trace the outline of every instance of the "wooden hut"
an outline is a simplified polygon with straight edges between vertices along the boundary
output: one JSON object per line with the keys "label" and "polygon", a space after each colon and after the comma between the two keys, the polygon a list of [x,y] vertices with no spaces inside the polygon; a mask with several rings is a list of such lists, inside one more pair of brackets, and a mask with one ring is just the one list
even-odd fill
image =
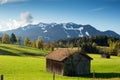
{"label": "wooden hut", "polygon": [[93,59],[84,53],[78,52],[72,50],[64,49],[58,49],[52,52],[46,56],[46,69],[48,72],[52,72],[60,75],[71,76],[77,76],[87,74],[91,73],[90,72],[90,61]]}

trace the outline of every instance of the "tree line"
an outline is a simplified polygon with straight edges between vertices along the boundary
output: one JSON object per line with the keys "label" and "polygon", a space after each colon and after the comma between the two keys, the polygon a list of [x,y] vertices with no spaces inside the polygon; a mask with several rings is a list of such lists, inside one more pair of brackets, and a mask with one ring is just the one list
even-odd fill
{"label": "tree line", "polygon": [[[44,41],[43,40],[39,38],[37,40],[34,41],[29,39],[29,37],[26,36],[23,40],[21,36],[18,36],[16,37],[16,35],[13,33],[11,35],[5,34],[2,35],[2,37],[0,38],[0,43],[2,43],[2,44],[16,44],[16,45],[24,45],[24,46],[33,47],[33,48],[38,48],[38,49],[48,49],[48,50],[53,50],[54,49],[54,46],[52,42],[51,43],[44,43]],[[24,41],[23,41],[24,40]]]}
{"label": "tree line", "polygon": [[120,56],[120,39],[115,37],[110,37],[102,35],[100,36],[81,37],[77,38],[70,38],[63,40],[59,40],[55,42],[53,42],[45,43],[42,39],[38,38],[38,39],[34,41],[29,39],[29,37],[25,37],[23,40],[21,36],[17,36],[16,38],[16,36],[13,32],[10,36],[7,34],[2,34],[4,35],[0,38],[0,42],[4,44],[13,44],[22,45],[30,47],[38,48],[39,49],[43,49],[54,50],[54,48],[72,48],[77,47],[79,51],[80,48],[83,52],[92,53],[103,54],[101,53],[107,54],[116,55]]}
{"label": "tree line", "polygon": [[112,37],[110,37],[102,35],[100,36],[90,36],[75,38],[71,38],[63,40],[60,40],[56,42],[58,48],[59,47],[64,47],[62,48],[66,47],[70,47],[72,48],[75,47],[83,49],[81,50],[88,53],[91,53],[104,54],[102,53],[107,54],[116,55],[120,55],[120,38]]}

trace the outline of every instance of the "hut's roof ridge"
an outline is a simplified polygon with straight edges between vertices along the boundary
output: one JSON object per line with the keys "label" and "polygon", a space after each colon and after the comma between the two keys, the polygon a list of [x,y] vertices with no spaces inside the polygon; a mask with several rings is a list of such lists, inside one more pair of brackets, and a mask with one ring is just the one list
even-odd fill
{"label": "hut's roof ridge", "polygon": [[[46,56],[47,60],[48,59],[59,61],[62,61],[71,55],[76,54],[74,53],[79,53],[75,50],[69,49],[64,48],[66,49],[63,48],[59,48],[61,49],[58,49],[52,52],[47,55]],[[82,55],[89,59],[93,59],[84,53],[81,53],[81,55]]]}

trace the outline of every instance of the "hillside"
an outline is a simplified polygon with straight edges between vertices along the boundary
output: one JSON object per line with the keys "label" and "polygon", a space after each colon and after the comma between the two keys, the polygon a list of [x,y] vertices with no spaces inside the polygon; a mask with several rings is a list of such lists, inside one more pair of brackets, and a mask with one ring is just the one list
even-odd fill
{"label": "hillside", "polygon": [[90,25],[84,25],[72,23],[59,23],[61,24],[53,23],[41,23],[33,25],[32,24],[12,30],[1,32],[0,31],[0,36],[2,36],[2,34],[6,33],[10,35],[11,33],[15,33],[16,36],[22,36],[24,40],[24,37],[28,36],[31,40],[35,40],[39,38],[43,39],[46,42],[52,41],[56,41],[60,39],[74,38],[79,37],[88,36],[103,35],[110,36],[119,37],[120,39],[120,35],[116,33],[113,31],[107,30],[109,31],[102,31],[98,30],[92,26]]}
{"label": "hillside", "polygon": [[6,44],[0,44],[0,55],[4,55],[13,56],[44,56],[50,52],[51,51],[43,50],[42,50],[35,48],[28,47],[16,45]]}

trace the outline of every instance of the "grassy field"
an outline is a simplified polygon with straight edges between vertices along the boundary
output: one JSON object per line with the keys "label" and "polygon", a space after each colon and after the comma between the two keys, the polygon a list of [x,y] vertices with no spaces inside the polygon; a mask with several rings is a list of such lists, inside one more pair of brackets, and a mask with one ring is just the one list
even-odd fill
{"label": "grassy field", "polygon": [[[0,44],[0,53],[1,54],[0,57],[0,74],[4,74],[5,80],[53,80],[52,77],[53,75],[50,73],[46,72],[46,64],[45,57],[35,57],[42,54],[46,55],[49,51],[44,50],[44,51],[32,48],[19,46],[10,45],[6,45]],[[104,59],[99,56],[101,55],[89,54],[93,59],[92,61],[91,68],[91,72],[95,71],[95,76],[96,78],[92,79],[93,75],[92,73],[89,75],[77,77],[72,77],[62,76],[56,75],[56,80],[102,80],[120,80],[120,57],[118,57],[112,56],[111,59]],[[36,55],[25,55],[22,53],[32,54],[31,53]],[[15,54],[17,55],[11,55],[9,56],[10,53]],[[6,54],[7,55],[2,55],[4,54],[2,53]],[[11,48],[13,49],[10,49]]]}

